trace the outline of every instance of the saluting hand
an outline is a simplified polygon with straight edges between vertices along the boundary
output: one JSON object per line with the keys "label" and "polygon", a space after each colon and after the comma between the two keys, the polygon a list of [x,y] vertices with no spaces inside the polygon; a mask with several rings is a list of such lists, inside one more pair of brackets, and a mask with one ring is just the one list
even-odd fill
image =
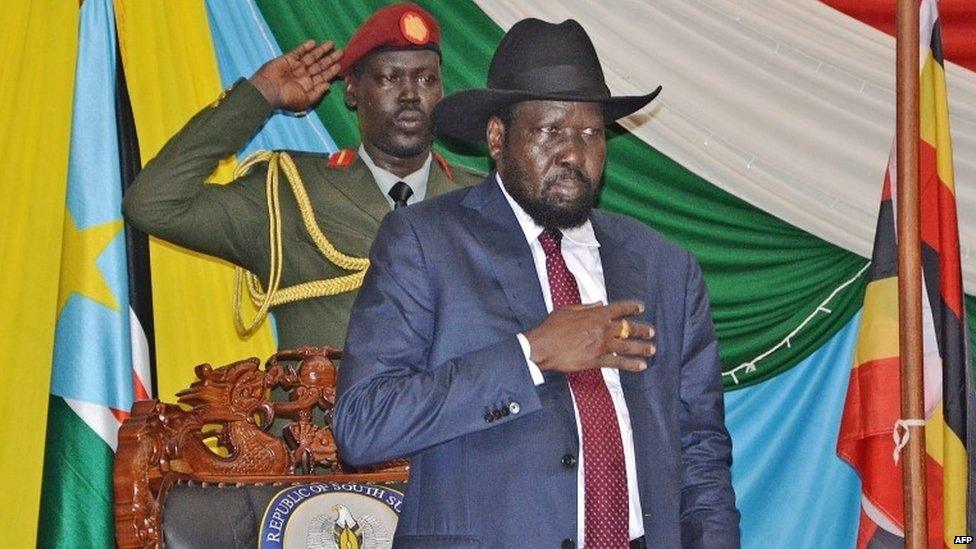
{"label": "saluting hand", "polygon": [[336,50],[332,41],[326,41],[316,47],[315,40],[309,40],[293,50],[262,65],[250,80],[274,108],[297,112],[306,111],[318,102],[329,88],[331,80],[337,75],[340,69],[339,61],[342,55],[341,50]]}
{"label": "saluting hand", "polygon": [[606,304],[573,305],[555,310],[538,326],[525,334],[531,349],[531,359],[542,370],[560,371],[566,373],[602,367],[615,368],[630,371],[640,371],[646,369],[646,360],[657,351],[653,343],[654,328],[650,325],[626,319],[644,312],[643,304],[637,301],[622,301]]}

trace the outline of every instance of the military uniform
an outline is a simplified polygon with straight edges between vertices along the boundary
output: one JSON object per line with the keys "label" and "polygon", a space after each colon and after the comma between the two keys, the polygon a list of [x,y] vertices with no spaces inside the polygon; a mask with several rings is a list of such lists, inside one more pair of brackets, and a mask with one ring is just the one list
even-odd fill
{"label": "military uniform", "polygon": [[[205,184],[205,179],[215,170],[219,161],[237,152],[256,132],[272,112],[271,106],[251,83],[242,79],[216,102],[193,117],[145,167],[125,196],[123,207],[126,219],[140,230],[193,250],[218,257],[245,268],[266,282],[269,272],[269,218],[266,194],[266,164],[257,165],[250,173],[227,185]],[[291,152],[310,199],[318,226],[338,250],[350,256],[366,257],[380,222],[391,209],[364,162],[353,150],[330,155]],[[357,291],[350,291],[331,296],[312,298],[273,307],[281,348],[295,348],[306,345],[326,345],[341,348],[344,342],[349,313]],[[282,173],[279,191],[282,225],[282,287],[349,274],[323,258],[301,220],[295,196]],[[465,168],[446,164],[435,152],[435,162],[431,162],[426,196],[434,196],[480,182],[483,176]]]}

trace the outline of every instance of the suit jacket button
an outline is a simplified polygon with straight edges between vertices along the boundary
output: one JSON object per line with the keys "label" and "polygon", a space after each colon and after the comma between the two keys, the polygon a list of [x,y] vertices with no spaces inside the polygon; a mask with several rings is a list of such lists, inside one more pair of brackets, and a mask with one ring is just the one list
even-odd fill
{"label": "suit jacket button", "polygon": [[571,454],[565,454],[561,460],[562,465],[566,468],[571,468],[575,466],[577,462],[576,457]]}
{"label": "suit jacket button", "polygon": [[511,402],[508,406],[508,410],[509,410],[511,414],[516,415],[520,412],[521,409],[519,404],[516,402]]}
{"label": "suit jacket button", "polygon": [[561,545],[561,549],[574,549],[577,547],[576,546],[575,542],[571,539],[566,538],[562,541]]}
{"label": "suit jacket button", "polygon": [[484,415],[485,422],[490,423],[494,421],[494,417],[490,411]]}

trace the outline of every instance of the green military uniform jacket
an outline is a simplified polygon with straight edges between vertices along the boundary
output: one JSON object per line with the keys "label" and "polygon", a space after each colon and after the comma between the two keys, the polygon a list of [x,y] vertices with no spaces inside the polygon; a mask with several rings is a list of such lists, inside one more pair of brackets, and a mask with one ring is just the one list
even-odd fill
{"label": "green military uniform jacket", "polygon": [[[184,247],[227,260],[256,274],[264,285],[269,273],[269,226],[266,193],[266,164],[258,164],[251,172],[226,186],[204,183],[215,170],[219,161],[239,151],[273,112],[271,107],[254,86],[242,79],[219,101],[195,115],[142,170],[123,200],[124,217],[138,229]],[[303,180],[319,227],[338,250],[350,256],[366,257],[380,223],[391,208],[359,155],[350,164],[330,166],[329,155],[291,152]],[[344,342],[350,310],[357,292],[351,291],[335,295],[302,300],[273,307],[280,349],[326,345],[341,348]],[[328,262],[317,249],[300,218],[294,195],[283,173],[279,189],[281,209],[283,250],[281,288],[314,280],[330,278],[350,273]],[[483,176],[467,169],[431,161],[427,196],[434,196],[480,182]]]}

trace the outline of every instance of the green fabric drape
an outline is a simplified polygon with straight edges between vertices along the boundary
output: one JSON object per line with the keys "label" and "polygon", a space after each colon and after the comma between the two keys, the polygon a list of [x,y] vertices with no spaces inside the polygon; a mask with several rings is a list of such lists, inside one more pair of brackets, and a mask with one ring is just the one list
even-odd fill
{"label": "green fabric drape", "polygon": [[[700,261],[710,293],[713,317],[720,340],[720,353],[725,371],[751,361],[780,342],[823,302],[834,289],[857,274],[867,260],[802,231],[754,207],[703,180],[632,135],[626,134],[611,138],[605,186],[601,196],[601,208],[626,214],[641,220],[692,251]],[[738,388],[755,383],[790,368],[818,348],[846,324],[860,308],[866,279],[862,276],[825,305],[831,313],[821,312],[786,345],[756,364],[755,372],[737,371]],[[726,376],[726,387],[734,386],[730,376]]]}
{"label": "green fabric drape", "polygon": [[[867,260],[794,227],[750,205],[698,177],[616,125],[608,143],[608,162],[599,207],[633,216],[693,251],[700,261],[710,291],[713,316],[719,336],[722,365],[727,371],[751,360],[783,341],[834,289],[857,274]],[[440,22],[442,32],[443,76],[446,93],[484,85],[491,56],[503,32],[484,12],[468,0],[420,1]],[[344,46],[357,26],[378,8],[391,2],[376,0],[324,5],[318,0],[296,0],[288,3],[256,0],[281,48],[287,51],[308,38],[331,39]],[[727,388],[745,387],[786,370],[802,360],[844,326],[861,307],[865,280],[863,276],[833,298],[810,324],[776,352],[758,363],[754,372],[738,371],[736,385],[728,375],[725,380]],[[360,141],[354,112],[345,107],[341,85],[336,85],[316,111],[339,147],[353,147]],[[490,168],[483,148],[451,142],[437,145],[448,159],[483,171]]]}

